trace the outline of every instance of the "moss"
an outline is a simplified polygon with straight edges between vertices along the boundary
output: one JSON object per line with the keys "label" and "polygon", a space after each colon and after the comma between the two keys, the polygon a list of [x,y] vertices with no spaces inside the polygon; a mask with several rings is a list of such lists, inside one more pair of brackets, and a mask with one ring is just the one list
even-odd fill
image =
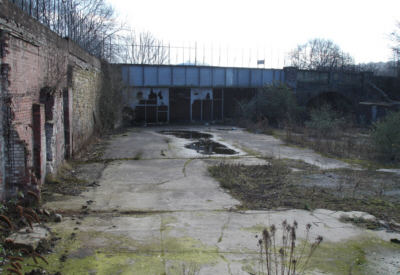
{"label": "moss", "polygon": [[240,230],[252,232],[253,233],[257,233],[261,234],[262,233],[264,229],[269,228],[269,227],[263,224],[256,224],[256,225],[249,227],[240,228],[242,229]]}
{"label": "moss", "polygon": [[325,273],[336,275],[347,274],[351,274],[355,275],[360,274],[369,274],[371,267],[367,257],[368,254],[378,253],[382,253],[382,251],[392,252],[397,251],[399,254],[399,248],[388,242],[372,237],[374,238],[365,238],[337,243],[323,242],[312,257],[309,263],[308,270],[314,270],[316,269]]}
{"label": "moss", "polygon": [[171,227],[170,224],[177,222],[177,218],[173,216],[163,216],[165,215],[161,216],[161,224],[160,231],[165,232],[165,231],[168,232]]}
{"label": "moss", "polygon": [[342,158],[338,158],[338,160],[340,160],[349,164],[354,165],[358,165],[362,167],[363,168],[371,170],[384,169],[394,169],[399,168],[399,164],[385,163],[372,160],[358,159]]}
{"label": "moss", "polygon": [[[59,271],[63,274],[87,274],[92,271],[98,274],[182,274],[182,270],[197,270],[203,265],[213,265],[220,261],[217,248],[213,246],[207,246],[203,244],[198,240],[189,237],[183,238],[164,238],[162,242],[158,239],[150,240],[146,242],[139,242],[126,236],[117,235],[103,232],[91,231],[86,231],[80,232],[75,236],[75,231],[61,231],[55,232],[61,239],[57,244],[53,253],[45,256],[49,266],[39,260],[38,266],[34,263],[33,259],[27,259],[24,267],[24,271],[29,271],[33,265],[42,267],[50,272],[54,272]],[[162,222],[162,228],[167,229],[168,224],[173,223],[176,219],[172,216],[167,216]]]}
{"label": "moss", "polygon": [[261,157],[261,154],[258,152],[249,148],[235,144],[236,147],[240,148],[240,150],[241,150],[248,154],[249,155],[255,156],[257,157]]}

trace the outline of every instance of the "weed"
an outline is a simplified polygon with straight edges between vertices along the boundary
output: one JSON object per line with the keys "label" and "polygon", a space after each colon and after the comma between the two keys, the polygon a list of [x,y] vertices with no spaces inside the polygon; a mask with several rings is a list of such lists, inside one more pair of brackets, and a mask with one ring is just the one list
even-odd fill
{"label": "weed", "polygon": [[337,131],[343,127],[344,123],[344,118],[340,116],[337,112],[333,111],[329,105],[324,105],[317,109],[311,110],[310,115],[311,119],[305,123],[306,126],[315,131],[313,131],[316,136],[324,136],[322,137],[332,136],[336,135]]}
{"label": "weed", "polygon": [[361,217],[352,218],[350,217],[341,217],[339,221],[352,223],[356,225],[367,229],[374,230],[380,229],[384,226],[378,221],[374,219],[373,220],[369,219],[365,219]]}
{"label": "weed", "polygon": [[398,190],[399,177],[393,174],[373,171],[356,171],[345,169],[326,170],[322,171],[302,166],[303,171],[293,172],[288,168],[288,163],[284,160],[268,159],[270,165],[254,165],[226,164],[222,163],[209,168],[210,174],[220,182],[221,187],[229,190],[230,194],[241,202],[244,209],[260,209],[293,208],[310,210],[320,208],[341,211],[361,211],[370,213],[380,219],[400,221],[400,199],[396,196],[391,196],[389,191],[394,191]]}
{"label": "weed", "polygon": [[133,158],[133,160],[141,160],[142,158],[143,153],[144,152],[141,151],[137,152]]}
{"label": "weed", "polygon": [[400,111],[395,113],[391,113],[382,120],[374,124],[374,127],[372,133],[372,138],[374,146],[379,154],[381,158],[391,161],[400,161]]}
{"label": "weed", "polygon": [[[288,224],[286,220],[282,221],[281,239],[278,238],[277,233],[277,229],[274,224],[269,228],[271,229],[265,228],[262,233],[262,237],[258,241],[258,245],[260,249],[260,274],[275,275],[282,274],[289,275],[304,274],[310,261],[316,250],[323,240],[323,236],[318,236],[312,244],[309,239],[310,234],[311,224],[306,224],[306,239],[300,247],[297,247],[297,237],[296,233],[298,226],[297,222],[295,220],[292,225]],[[278,246],[278,241],[281,241],[280,246]]]}
{"label": "weed", "polygon": [[6,266],[8,274],[24,274],[22,270],[24,265],[25,256],[33,257],[32,258],[36,264],[39,259],[48,265],[48,263],[46,259],[36,251],[16,247],[12,239],[6,238],[13,232],[15,232],[22,227],[27,225],[33,230],[33,222],[40,223],[41,221],[38,212],[38,208],[40,198],[37,194],[28,190],[26,194],[19,194],[18,199],[17,200],[9,201],[1,205],[0,223],[7,227],[0,228],[1,233],[0,238],[0,266]]}
{"label": "weed", "polygon": [[288,144],[298,145],[302,147],[310,148],[317,152],[330,157],[352,160],[354,162],[361,162],[358,160],[368,160],[375,159],[376,153],[371,143],[369,136],[361,135],[354,135],[338,134],[340,131],[332,131],[337,133],[333,139],[331,135],[329,139],[321,134],[315,134],[315,131],[305,128],[301,130],[297,129],[297,131],[301,131],[301,133],[292,131],[292,129],[287,128],[285,134],[280,137]]}
{"label": "weed", "polygon": [[284,86],[267,86],[257,92],[255,96],[249,100],[239,101],[237,102],[238,108],[238,115],[243,119],[255,122],[260,122],[264,125],[269,125],[280,126],[286,123],[290,123],[299,120],[302,116],[305,110],[297,104],[295,95],[289,88],[283,85]]}

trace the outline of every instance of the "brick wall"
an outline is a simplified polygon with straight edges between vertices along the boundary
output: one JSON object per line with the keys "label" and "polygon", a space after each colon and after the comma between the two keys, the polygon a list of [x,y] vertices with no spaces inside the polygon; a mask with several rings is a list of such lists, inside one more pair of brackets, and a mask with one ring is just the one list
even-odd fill
{"label": "brick wall", "polygon": [[15,194],[19,191],[38,190],[37,184],[44,183],[45,173],[56,173],[58,168],[63,162],[65,157],[79,151],[95,132],[96,127],[100,125],[98,104],[102,82],[101,65],[99,60],[87,53],[73,42],[58,36],[47,28],[25,14],[12,4],[7,1],[0,1],[0,65],[1,69],[0,88],[1,96],[0,115],[0,199]]}

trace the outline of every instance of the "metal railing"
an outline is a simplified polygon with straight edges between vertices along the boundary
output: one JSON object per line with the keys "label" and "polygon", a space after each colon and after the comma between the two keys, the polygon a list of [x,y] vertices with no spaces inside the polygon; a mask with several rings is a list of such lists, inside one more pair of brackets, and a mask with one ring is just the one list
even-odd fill
{"label": "metal railing", "polygon": [[71,0],[7,0],[14,4],[27,14],[49,28],[60,36],[66,38],[68,38],[75,42],[90,53],[100,58],[107,58],[110,52],[110,47],[112,47],[112,30],[106,31],[105,26],[98,25],[103,22],[99,22],[95,17],[88,18],[84,11],[78,9],[75,1]]}

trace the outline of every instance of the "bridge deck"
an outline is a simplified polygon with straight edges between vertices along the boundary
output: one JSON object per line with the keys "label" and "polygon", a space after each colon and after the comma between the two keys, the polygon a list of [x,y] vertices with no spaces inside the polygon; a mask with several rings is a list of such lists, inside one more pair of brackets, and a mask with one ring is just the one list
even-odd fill
{"label": "bridge deck", "polygon": [[283,83],[285,79],[284,70],[280,69],[267,69],[245,68],[220,67],[202,66],[176,65],[134,65],[128,64],[126,65],[120,65],[122,69],[123,82],[129,86],[138,88],[143,87],[150,87],[154,88],[158,87],[169,88],[173,87],[208,88],[260,88],[267,85]]}

